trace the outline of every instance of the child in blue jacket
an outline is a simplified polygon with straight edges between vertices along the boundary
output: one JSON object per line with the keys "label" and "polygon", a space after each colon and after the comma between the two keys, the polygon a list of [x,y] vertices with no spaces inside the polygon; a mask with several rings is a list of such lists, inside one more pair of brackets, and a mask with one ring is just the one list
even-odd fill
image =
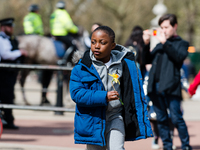
{"label": "child in blue jacket", "polygon": [[136,66],[133,53],[128,51],[125,47],[115,44],[115,34],[113,30],[106,26],[101,26],[93,31],[91,41],[91,50],[85,52],[83,57],[73,69],[70,78],[70,92],[72,100],[76,103],[74,138],[76,144],[87,144],[87,150],[124,150],[124,141],[130,141],[142,139],[153,136],[149,120],[148,119],[147,106],[142,86],[142,79],[140,71]]}

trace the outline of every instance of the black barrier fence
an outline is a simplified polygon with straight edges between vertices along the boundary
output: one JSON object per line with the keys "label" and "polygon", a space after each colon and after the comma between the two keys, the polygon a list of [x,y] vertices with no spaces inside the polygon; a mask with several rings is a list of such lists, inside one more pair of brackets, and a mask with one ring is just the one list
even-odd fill
{"label": "black barrier fence", "polygon": [[49,111],[64,112],[73,112],[71,113],[75,112],[75,109],[70,109],[62,107],[54,107],[50,106],[52,107],[47,106],[49,107],[45,106],[21,106],[17,105],[5,104],[0,104],[0,108],[3,109],[1,108],[6,109],[15,109],[26,110],[30,110],[45,111]]}
{"label": "black barrier fence", "polygon": [[57,92],[57,90],[44,88],[42,89],[35,89],[23,88],[19,89],[17,87],[15,90],[25,91],[34,92]]}
{"label": "black barrier fence", "polygon": [[[20,109],[37,110],[43,110],[56,111],[54,112],[58,115],[63,115],[63,112],[67,111],[71,111],[73,110],[71,110],[64,108],[63,107],[63,71],[70,71],[74,68],[72,67],[61,66],[51,65],[37,65],[19,64],[12,64],[0,63],[0,69],[2,68],[6,68],[11,69],[9,68],[18,69],[23,69],[40,70],[52,70],[57,71],[57,94],[56,107],[51,107],[37,106],[25,106],[7,105],[0,105],[0,108],[15,109]],[[74,109],[73,111],[74,112]]]}
{"label": "black barrier fence", "polygon": [[12,64],[0,63],[0,68],[6,68],[25,69],[40,70],[50,70],[65,71],[70,71],[74,68],[72,67],[59,66],[53,65],[36,65],[20,64]]}

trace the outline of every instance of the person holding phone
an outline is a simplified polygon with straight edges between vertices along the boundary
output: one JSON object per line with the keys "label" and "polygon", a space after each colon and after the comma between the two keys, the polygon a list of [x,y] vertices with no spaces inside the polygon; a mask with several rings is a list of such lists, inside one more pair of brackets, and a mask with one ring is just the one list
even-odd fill
{"label": "person holding phone", "polygon": [[154,34],[148,30],[143,31],[143,37],[145,45],[143,51],[143,60],[145,64],[152,64],[152,67],[149,73],[149,80],[147,90],[148,95],[153,102],[155,112],[156,112],[157,116],[158,130],[163,143],[163,150],[172,150],[172,140],[170,136],[170,127],[168,121],[168,117],[167,109],[169,109],[171,117],[172,122],[176,128],[177,128],[182,145],[182,150],[191,150],[192,148],[189,143],[189,136],[186,124],[183,118],[180,105],[182,98],[181,91],[180,70],[182,66],[184,59],[188,56],[188,51],[189,43],[185,41],[179,36],[177,34],[177,30],[178,24],[176,15],[172,14],[166,14],[160,18],[158,23],[160,27],[156,31],[160,33],[154,36],[160,41],[152,51],[150,51],[150,38]]}

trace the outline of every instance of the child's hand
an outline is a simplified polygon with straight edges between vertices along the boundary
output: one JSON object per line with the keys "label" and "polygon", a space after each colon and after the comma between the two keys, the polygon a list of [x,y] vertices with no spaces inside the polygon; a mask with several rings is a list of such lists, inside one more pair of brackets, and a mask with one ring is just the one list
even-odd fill
{"label": "child's hand", "polygon": [[116,100],[120,99],[117,97],[119,97],[119,93],[116,91],[111,91],[107,92],[107,102],[115,100]]}

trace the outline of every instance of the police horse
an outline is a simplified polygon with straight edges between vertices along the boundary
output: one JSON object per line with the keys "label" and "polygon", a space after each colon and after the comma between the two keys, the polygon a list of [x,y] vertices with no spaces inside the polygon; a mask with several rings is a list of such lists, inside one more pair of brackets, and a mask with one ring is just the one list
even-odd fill
{"label": "police horse", "polygon": [[[19,49],[23,49],[27,51],[28,55],[24,60],[23,63],[26,64],[36,64],[55,65],[59,65],[70,66],[70,67],[76,63],[83,55],[85,51],[87,48],[84,41],[88,38],[89,34],[85,29],[82,34],[81,36],[76,36],[74,39],[73,43],[75,43],[78,50],[75,51],[72,47],[67,48],[65,51],[66,47],[61,42],[57,41],[53,38],[36,35],[22,35],[17,37],[17,38],[19,42]],[[23,99],[26,105],[29,105],[28,100],[27,100],[25,95],[24,86],[26,78],[30,71],[31,70],[21,70],[20,84],[23,97]],[[41,80],[43,88],[47,89],[51,79],[53,72],[54,71],[47,70],[43,71]],[[42,93],[42,98],[41,105],[46,102],[48,102],[46,96],[47,91],[43,90]],[[69,71],[68,73],[68,78],[69,76]]]}

